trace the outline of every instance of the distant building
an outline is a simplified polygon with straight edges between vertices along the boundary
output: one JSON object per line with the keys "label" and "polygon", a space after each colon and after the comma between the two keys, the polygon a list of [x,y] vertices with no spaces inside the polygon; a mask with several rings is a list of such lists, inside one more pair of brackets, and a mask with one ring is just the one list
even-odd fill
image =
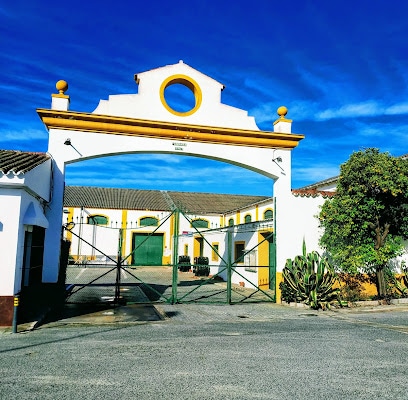
{"label": "distant building", "polygon": [[[74,187],[68,186],[65,191],[64,202],[64,222],[69,226],[65,236],[71,243],[71,257],[78,262],[98,260],[103,261],[106,255],[116,259],[118,248],[118,230],[122,229],[121,256],[126,259],[126,265],[167,265],[177,261],[179,256],[188,256],[192,264],[197,257],[207,257],[211,266],[211,274],[216,274],[225,261],[229,245],[234,261],[250,250],[236,265],[249,267],[242,270],[249,283],[255,286],[270,287],[269,267],[274,263],[269,258],[269,247],[273,242],[274,215],[273,208],[273,198],[262,196],[177,192],[173,191],[114,189],[91,187]],[[177,233],[173,228],[175,215],[171,213],[177,208],[180,213]],[[232,280],[235,284],[243,280],[242,276],[235,275]],[[227,232],[233,232],[232,243],[227,243]],[[256,268],[261,265],[266,268]],[[268,240],[261,244],[269,236]]]}

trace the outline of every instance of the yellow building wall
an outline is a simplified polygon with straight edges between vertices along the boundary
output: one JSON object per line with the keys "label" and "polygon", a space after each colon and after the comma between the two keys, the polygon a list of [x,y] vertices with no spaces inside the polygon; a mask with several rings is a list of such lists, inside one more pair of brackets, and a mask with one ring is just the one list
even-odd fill
{"label": "yellow building wall", "polygon": [[269,267],[270,263],[269,256],[269,241],[263,241],[264,237],[262,233],[258,232],[258,243],[260,243],[258,247],[258,285],[261,289],[266,290],[264,289],[269,289],[269,272],[270,268]]}

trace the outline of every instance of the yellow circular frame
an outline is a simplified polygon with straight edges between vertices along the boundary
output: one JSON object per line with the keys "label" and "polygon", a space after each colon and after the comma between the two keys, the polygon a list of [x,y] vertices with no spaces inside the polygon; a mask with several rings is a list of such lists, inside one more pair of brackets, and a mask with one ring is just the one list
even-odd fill
{"label": "yellow circular frame", "polygon": [[[198,84],[191,78],[185,75],[177,74],[179,75],[173,75],[164,80],[160,88],[160,99],[164,107],[171,113],[175,115],[185,117],[191,115],[197,111],[201,105],[202,99],[202,93],[200,88]],[[170,107],[166,101],[164,93],[166,88],[174,84],[181,84],[185,86],[190,89],[193,93],[195,98],[195,103],[194,107],[190,110],[186,112],[179,112]]]}

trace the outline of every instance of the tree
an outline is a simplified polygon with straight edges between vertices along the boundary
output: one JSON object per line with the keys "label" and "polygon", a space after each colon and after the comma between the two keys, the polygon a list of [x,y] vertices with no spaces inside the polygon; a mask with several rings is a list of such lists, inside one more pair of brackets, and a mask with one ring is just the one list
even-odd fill
{"label": "tree", "polygon": [[336,266],[344,272],[354,273],[359,272],[376,273],[378,295],[384,298],[386,291],[384,269],[389,268],[388,264],[390,260],[402,254],[404,250],[403,240],[408,238],[408,159],[393,157],[388,153],[380,153],[378,149],[370,148],[363,151],[359,151],[352,154],[347,162],[341,165],[341,170],[335,195],[324,203],[319,216],[321,227],[325,230],[319,242],[331,256]]}

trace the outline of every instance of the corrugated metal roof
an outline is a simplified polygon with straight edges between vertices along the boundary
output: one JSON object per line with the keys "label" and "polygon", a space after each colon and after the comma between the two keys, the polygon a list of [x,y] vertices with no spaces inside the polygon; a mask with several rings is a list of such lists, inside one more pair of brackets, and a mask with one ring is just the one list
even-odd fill
{"label": "corrugated metal roof", "polygon": [[170,207],[159,190],[141,190],[117,188],[83,187],[84,186],[66,186],[64,197],[64,207],[82,207],[108,209],[147,210],[152,210],[171,211]]}
{"label": "corrugated metal roof", "polygon": [[176,205],[177,206],[190,213],[205,214],[209,214],[213,213],[217,214],[221,214],[229,212],[233,210],[238,210],[252,204],[260,202],[268,198],[265,196],[241,195],[204,193],[194,192],[181,192],[169,191],[168,194]]}
{"label": "corrugated metal roof", "polygon": [[[221,214],[226,213],[232,210],[243,208],[248,205],[263,201],[269,197],[263,196],[239,195],[202,193],[194,192],[180,192],[172,191],[164,192],[156,190],[145,190],[114,188],[87,187],[77,186],[68,186],[65,188],[64,203],[64,207],[80,207],[110,209],[145,210],[166,211],[170,211],[172,202],[179,208],[189,213],[204,214]],[[171,201],[166,200],[167,196]]]}
{"label": "corrugated metal roof", "polygon": [[43,163],[51,157],[48,154],[39,152],[27,152],[11,150],[0,150],[0,170],[3,174],[7,174],[11,172],[15,174],[20,174],[25,173],[33,169],[39,165]]}

